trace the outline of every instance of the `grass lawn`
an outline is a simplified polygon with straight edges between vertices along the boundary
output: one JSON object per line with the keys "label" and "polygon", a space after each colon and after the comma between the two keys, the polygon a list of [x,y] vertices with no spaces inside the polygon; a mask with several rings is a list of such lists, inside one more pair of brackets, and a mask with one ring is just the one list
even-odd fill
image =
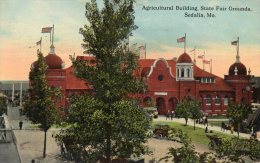
{"label": "grass lawn", "polygon": [[[216,126],[221,127],[222,121],[208,121],[209,126]],[[227,122],[229,121],[224,121],[225,124],[229,123]]]}
{"label": "grass lawn", "polygon": [[[196,127],[196,130],[193,129],[193,126],[185,126],[184,124],[173,122],[162,122],[158,121],[160,122],[153,122],[153,125],[158,124],[167,124],[171,127],[183,130],[183,132],[187,133],[190,138],[191,138],[192,142],[196,142],[195,143],[207,145],[209,143],[209,139],[206,136],[204,129]],[[219,132],[213,132],[220,137],[230,137],[230,135]]]}
{"label": "grass lawn", "polygon": [[207,116],[208,119],[228,119],[227,116],[223,115],[218,115],[214,116]]}

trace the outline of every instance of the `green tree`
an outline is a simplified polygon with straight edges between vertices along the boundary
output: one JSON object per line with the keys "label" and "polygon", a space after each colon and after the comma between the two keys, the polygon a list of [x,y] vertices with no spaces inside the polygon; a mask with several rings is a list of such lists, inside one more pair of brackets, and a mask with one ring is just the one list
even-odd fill
{"label": "green tree", "polygon": [[190,114],[190,118],[194,120],[194,131],[195,129],[196,119],[199,119],[202,115],[203,114],[201,110],[201,103],[196,101],[197,100],[192,99],[190,100],[189,101],[189,108],[190,108],[189,110]]}
{"label": "green tree", "polygon": [[40,128],[44,131],[44,142],[43,157],[47,156],[46,155],[46,135],[48,130],[51,126],[52,125],[57,122],[58,118],[57,106],[55,105],[55,101],[57,97],[59,97],[60,92],[58,88],[56,88],[48,86],[45,76],[46,70],[47,70],[47,66],[44,60],[44,59],[42,52],[38,53],[38,59],[36,63],[34,63],[34,67],[31,70],[29,74],[30,83],[30,87],[29,92],[30,96],[29,101],[26,102],[24,108],[24,112],[27,117],[34,123],[36,124],[40,124]]}
{"label": "green tree", "polygon": [[165,157],[160,159],[160,161],[163,160],[169,161],[170,158],[172,162],[177,163],[199,163],[214,162],[215,158],[214,154],[212,153],[200,153],[196,152],[194,145],[192,145],[191,140],[186,133],[179,129],[176,129],[172,128],[169,132],[169,138],[172,140],[177,142],[181,144],[181,147],[173,147],[169,148],[169,151]]}
{"label": "green tree", "polygon": [[86,53],[91,54],[95,57],[95,64],[72,58],[75,74],[81,79],[91,83],[93,90],[92,96],[78,96],[72,99],[68,115],[68,122],[72,125],[56,137],[60,142],[68,140],[66,145],[74,155],[73,157],[84,162],[94,162],[103,158],[108,162],[115,158],[128,158],[133,154],[142,154],[146,152],[146,148],[144,144],[147,140],[147,132],[150,125],[150,119],[137,105],[131,98],[131,94],[140,94],[144,89],[144,83],[140,80],[136,58],[136,54],[128,49],[128,44],[125,40],[131,35],[132,31],[137,28],[134,24],[134,13],[133,6],[134,0],[104,0],[104,8],[100,10],[95,0],[86,3],[86,16],[89,22],[80,31],[84,38],[84,42],[83,47]]}
{"label": "green tree", "polygon": [[258,140],[254,139],[247,139],[229,138],[225,138],[227,139],[222,139],[222,143],[220,144],[216,150],[216,153],[217,157],[223,160],[225,160],[225,162],[241,162],[241,163],[245,162],[245,158],[246,156],[250,158],[255,161],[260,159],[260,143]]}
{"label": "green tree", "polygon": [[0,116],[4,115],[2,114],[7,114],[7,104],[6,100],[7,100],[5,96],[2,96],[0,93]]}
{"label": "green tree", "polygon": [[195,123],[196,119],[200,118],[202,116],[201,107],[200,103],[190,97],[185,97],[185,98],[181,100],[181,101],[177,106],[176,110],[176,114],[180,117],[184,118],[187,126],[188,117],[194,120],[194,131],[195,129]]}
{"label": "green tree", "polygon": [[242,104],[236,104],[230,103],[228,107],[227,113],[227,117],[231,118],[233,122],[233,125],[237,125],[237,129],[238,137],[239,139],[240,125],[241,124],[243,120],[247,118],[250,111],[250,110],[246,105]]}
{"label": "green tree", "polygon": [[186,98],[185,98],[181,100],[180,103],[179,102],[176,108],[176,111],[175,111],[178,117],[184,118],[185,120],[185,125],[187,125],[188,119],[190,116],[190,111],[189,100]]}

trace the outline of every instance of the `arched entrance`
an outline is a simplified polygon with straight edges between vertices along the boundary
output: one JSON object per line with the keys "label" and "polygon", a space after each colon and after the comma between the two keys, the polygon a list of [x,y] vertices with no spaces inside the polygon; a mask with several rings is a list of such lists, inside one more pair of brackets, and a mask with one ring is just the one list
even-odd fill
{"label": "arched entrance", "polygon": [[172,110],[171,111],[176,109],[176,107],[178,103],[178,101],[176,97],[171,97],[168,102],[168,108],[169,106],[168,110]]}
{"label": "arched entrance", "polygon": [[158,112],[158,114],[163,115],[161,114],[166,114],[165,102],[164,98],[160,97],[159,96],[156,100],[156,104]]}

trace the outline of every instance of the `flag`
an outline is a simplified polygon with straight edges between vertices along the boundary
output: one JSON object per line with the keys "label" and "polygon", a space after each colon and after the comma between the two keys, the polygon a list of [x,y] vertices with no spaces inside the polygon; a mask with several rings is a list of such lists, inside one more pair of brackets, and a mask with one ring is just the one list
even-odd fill
{"label": "flag", "polygon": [[194,49],[189,52],[191,52],[195,51],[195,47]]}
{"label": "flag", "polygon": [[36,45],[40,45],[41,44],[41,40],[40,39],[37,43],[36,41]]}
{"label": "flag", "polygon": [[185,37],[182,37],[177,39],[177,43],[185,42],[186,37],[185,39]]}
{"label": "flag", "polygon": [[204,55],[198,55],[198,58],[203,59]]}
{"label": "flag", "polygon": [[203,63],[206,64],[210,64],[210,61],[206,60],[203,60]]}
{"label": "flag", "polygon": [[232,40],[231,45],[233,45],[237,46],[238,41],[233,41]]}
{"label": "flag", "polygon": [[46,27],[42,28],[41,34],[42,33],[51,33],[52,29],[52,27]]}
{"label": "flag", "polygon": [[144,46],[139,46],[139,48],[138,46],[139,50],[146,50],[146,47]]}

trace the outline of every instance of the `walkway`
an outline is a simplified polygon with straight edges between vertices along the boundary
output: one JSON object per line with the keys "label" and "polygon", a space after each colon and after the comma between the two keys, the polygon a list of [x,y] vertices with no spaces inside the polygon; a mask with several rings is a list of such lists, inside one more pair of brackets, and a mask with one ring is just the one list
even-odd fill
{"label": "walkway", "polygon": [[[154,121],[171,122],[175,122],[183,124],[185,124],[185,122],[184,118],[173,118],[173,120],[166,120],[166,117],[164,116],[159,116],[158,118],[154,119]],[[234,134],[231,134],[229,130],[224,132],[220,130],[222,129],[221,128],[217,126],[208,126],[208,131],[212,130],[213,131],[222,132],[226,134],[237,136],[237,132],[234,132]],[[250,134],[240,133],[239,132],[240,137],[246,138],[250,138],[251,135]],[[190,119],[189,119],[187,124],[191,126],[195,125],[194,124],[194,121]],[[202,124],[196,124],[196,128],[197,127],[205,129],[206,126]],[[210,121],[214,121],[216,120],[215,119],[207,119]],[[218,122],[220,120],[216,119]],[[260,138],[257,139],[260,140]]]}
{"label": "walkway", "polygon": [[[25,116],[20,116],[19,109],[18,107],[8,107],[8,117],[9,123],[12,128],[17,141],[17,147],[20,157],[22,163],[30,163],[33,159],[38,163],[60,163],[65,162],[59,157],[60,151],[60,150],[53,136],[57,131],[57,129],[50,129],[47,133],[47,143],[46,158],[43,159],[42,155],[43,151],[44,132],[40,130],[28,121]],[[23,123],[23,129],[19,131],[19,123],[22,119]]]}

